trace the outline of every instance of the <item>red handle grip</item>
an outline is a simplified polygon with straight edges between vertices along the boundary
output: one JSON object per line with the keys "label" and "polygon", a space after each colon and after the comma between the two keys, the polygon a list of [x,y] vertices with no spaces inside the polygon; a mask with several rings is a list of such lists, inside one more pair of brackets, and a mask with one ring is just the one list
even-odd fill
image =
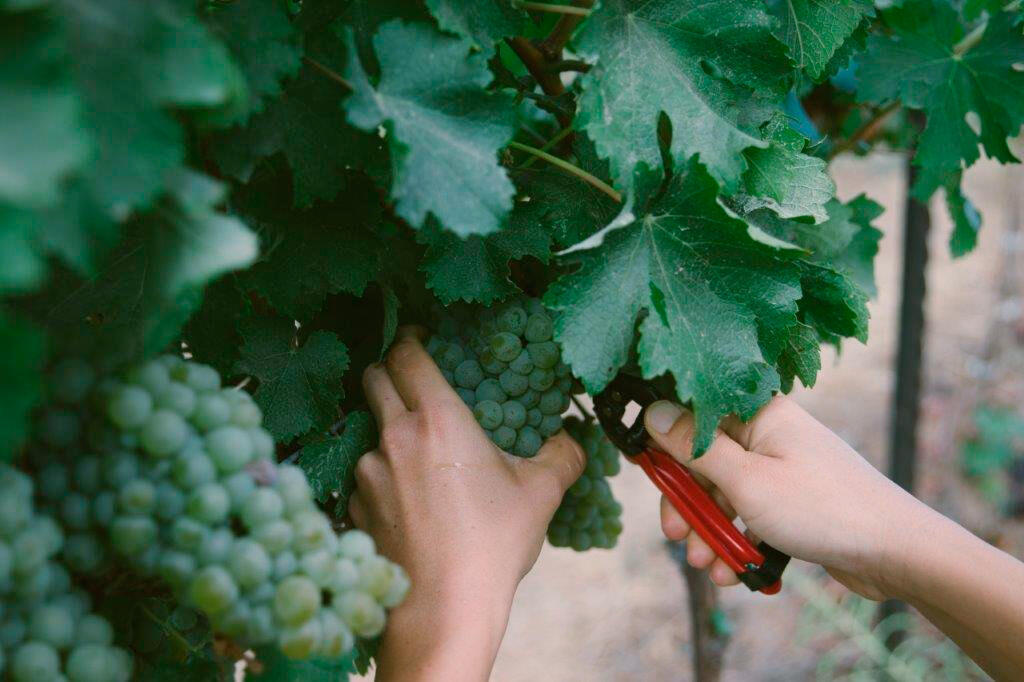
{"label": "red handle grip", "polygon": [[[630,459],[641,466],[650,479],[668,499],[683,518],[724,562],[738,575],[749,571],[749,564],[759,568],[765,561],[764,556],[721,510],[707,491],[699,484],[686,467],[664,452],[653,448],[649,448]],[[760,589],[764,594],[774,594],[780,590],[780,582]]]}

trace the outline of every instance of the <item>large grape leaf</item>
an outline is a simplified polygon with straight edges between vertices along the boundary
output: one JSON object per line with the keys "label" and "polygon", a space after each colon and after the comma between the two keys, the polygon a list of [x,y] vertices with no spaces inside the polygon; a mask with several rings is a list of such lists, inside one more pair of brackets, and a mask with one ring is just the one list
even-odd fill
{"label": "large grape leaf", "polygon": [[760,6],[740,0],[607,0],[583,24],[577,40],[578,49],[597,60],[593,69],[583,78],[576,127],[587,132],[602,157],[610,158],[613,177],[620,182],[629,182],[634,167],[641,162],[654,169],[662,165],[656,129],[659,114],[664,112],[672,126],[671,155],[679,163],[698,153],[712,175],[729,191],[734,190],[745,168],[742,152],[749,147],[766,147],[757,134],[756,126],[768,118],[768,111],[762,111],[750,88],[781,97],[790,67],[782,45],[772,34],[773,21]]}
{"label": "large grape leaf", "polygon": [[296,206],[309,207],[316,199],[331,200],[346,186],[350,168],[363,169],[382,182],[387,178],[385,143],[375,133],[364,133],[347,124],[340,105],[346,89],[331,77],[343,71],[346,56],[334,25],[306,38],[306,55],[313,61],[303,66],[296,78],[288,84],[282,94],[266,103],[263,111],[254,115],[245,127],[237,127],[215,138],[213,154],[222,171],[247,183],[261,159],[280,153],[285,157],[292,171],[292,197]]}
{"label": "large grape leaf", "polygon": [[865,17],[874,15],[874,4],[861,0],[769,0],[768,5],[771,11],[780,21],[775,33],[788,48],[788,52],[796,66],[805,71],[813,80],[819,80],[828,73],[827,66],[839,49],[860,25]]}
{"label": "large grape leaf", "polygon": [[640,331],[637,361],[646,377],[672,373],[680,401],[691,402],[697,420],[696,453],[705,451],[720,417],[733,412],[747,419],[780,388],[780,377],[773,365],[798,325],[797,302],[801,295],[799,268],[780,250],[752,237],[745,222],[729,215],[718,202],[718,185],[701,165],[692,161],[676,173],[661,194],[661,173],[638,172],[636,206],[647,206],[633,223],[607,233],[600,247],[574,254],[581,266],[550,287],[544,302],[556,312],[556,338],[563,347],[563,356],[591,394],[600,391],[628,359],[637,323]]}
{"label": "large grape leaf", "polygon": [[95,201],[115,219],[125,219],[131,210],[151,204],[163,190],[165,173],[179,167],[184,158],[184,133],[170,108],[213,109],[231,100],[242,78],[222,43],[215,40],[190,7],[175,0],[154,0],[142,3],[131,0],[113,0],[104,3],[60,2],[55,4],[66,26],[68,49],[76,85],[81,93],[88,126],[99,144],[85,181]]}
{"label": "large grape leaf", "polygon": [[438,299],[447,305],[458,300],[489,305],[518,291],[510,278],[510,261],[530,256],[544,262],[550,259],[551,234],[538,224],[519,223],[494,234],[484,236],[472,235],[464,239],[442,230],[428,228],[424,236],[428,246],[421,267],[427,277],[427,286],[433,290]]}
{"label": "large grape leaf", "polygon": [[954,227],[949,240],[949,248],[953,257],[960,257],[972,251],[976,245],[982,221],[981,216],[971,201],[962,191],[961,182],[962,175],[958,173],[951,176],[945,185],[945,200],[948,212],[953,221]]}
{"label": "large grape leaf", "polygon": [[972,33],[969,37],[956,12],[948,3],[940,0],[914,0],[883,13],[892,35],[873,34],[859,66],[859,99],[875,102],[898,99],[907,107],[924,111],[927,117],[926,127],[920,136],[914,162],[922,169],[914,188],[915,197],[926,199],[965,165],[969,166],[979,158],[979,143],[988,156],[1007,163],[1017,160],[1007,145],[1007,138],[1017,134],[1024,120],[1024,73],[1014,65],[1024,63],[1024,36],[1010,13],[1000,12],[989,18],[982,33]]}
{"label": "large grape leaf", "polygon": [[10,461],[16,449],[26,436],[29,413],[42,396],[42,377],[45,358],[45,335],[35,327],[0,310],[0,345],[4,350],[0,359],[0,396],[5,407],[0,413],[0,461]]}
{"label": "large grape leaf", "polygon": [[61,33],[50,16],[36,13],[0,15],[0,108],[3,112],[3,124],[0,128],[0,200],[23,206],[36,207],[54,204],[57,199],[61,180],[85,161],[92,145],[81,119],[81,103],[72,85]]}
{"label": "large grape leaf", "polygon": [[315,427],[327,427],[337,415],[338,404],[343,394],[341,379],[349,365],[348,349],[334,333],[321,330],[311,333],[303,344],[299,345],[295,324],[291,319],[278,317],[253,317],[241,323],[241,334],[244,341],[235,370],[256,377],[259,381],[254,397],[264,414],[264,425],[279,442],[287,442]]}
{"label": "large grape leaf", "polygon": [[241,97],[224,112],[216,117],[218,124],[236,123],[246,120],[250,114],[263,108],[263,98],[281,94],[281,81],[296,74],[301,64],[302,51],[298,32],[290,21],[283,2],[276,0],[258,0],[254,2],[219,3],[210,7],[205,17],[217,36],[225,42],[245,76],[247,87]]}
{"label": "large grape leaf", "polygon": [[371,415],[364,411],[355,411],[346,415],[344,430],[341,435],[311,444],[303,448],[299,454],[298,464],[306,473],[316,499],[322,503],[326,501],[332,493],[337,492],[341,499],[341,509],[346,509],[345,504],[355,487],[354,471],[357,459],[376,445],[377,439],[376,423]]}
{"label": "large grape leaf", "polygon": [[385,124],[394,171],[391,192],[397,213],[415,227],[422,226],[430,213],[445,227],[462,236],[491,233],[500,229],[512,205],[513,185],[498,163],[498,152],[511,138],[514,131],[514,110],[511,95],[484,90],[492,78],[482,53],[469,54],[469,41],[445,37],[430,26],[393,21],[381,26],[373,42],[382,69],[378,85],[373,88],[350,42],[351,57],[345,74],[356,90],[344,103],[350,123],[370,132]]}
{"label": "large grape leaf", "polygon": [[236,218],[217,211],[226,187],[204,176],[185,171],[169,174],[165,181],[169,193],[154,208],[130,222],[126,238],[97,274],[86,280],[68,271],[55,272],[48,289],[29,303],[35,314],[52,333],[56,343],[66,344],[82,355],[92,354],[107,355],[112,362],[159,351],[177,337],[182,325],[200,304],[202,286],[223,273],[250,265],[258,253],[257,237]]}
{"label": "large grape leaf", "polygon": [[475,2],[457,2],[453,0],[426,0],[426,5],[442,29],[470,39],[476,47],[489,57],[494,51],[496,42],[506,37],[516,35],[520,32],[525,20],[524,11],[513,8],[511,0],[479,0]]}

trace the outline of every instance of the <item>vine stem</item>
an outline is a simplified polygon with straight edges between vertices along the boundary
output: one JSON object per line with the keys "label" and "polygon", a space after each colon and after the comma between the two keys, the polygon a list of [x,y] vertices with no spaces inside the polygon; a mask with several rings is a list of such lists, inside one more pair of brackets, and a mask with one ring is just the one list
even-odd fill
{"label": "vine stem", "polygon": [[312,66],[332,80],[351,91],[356,90],[352,83],[333,70],[319,62],[307,56],[302,57],[304,62]]}
{"label": "vine stem", "polygon": [[[543,53],[530,41],[526,37],[516,36],[506,40],[507,44],[511,47],[527,69],[547,95],[554,96],[560,95],[566,90],[561,80],[560,74],[547,68],[547,61]],[[568,121],[559,120],[562,126],[568,125]]]}
{"label": "vine stem", "polygon": [[[547,37],[540,43],[539,48],[549,61],[556,61],[560,59],[562,50],[570,38],[576,27],[586,16],[571,14],[566,14],[561,17]],[[593,5],[595,0],[574,0],[572,5],[589,10]]]}
{"label": "vine stem", "polygon": [[[542,147],[540,147],[540,151],[547,151],[556,145],[568,136],[572,134],[575,131],[570,127],[566,127],[549,140],[544,143]],[[539,157],[532,156],[518,166],[517,165],[516,170],[522,170],[527,168],[533,164],[537,159]]]}
{"label": "vine stem", "polygon": [[548,153],[540,149],[517,142],[512,140],[508,146],[513,149],[519,150],[537,157],[577,177],[591,185],[620,204],[622,200],[621,194],[609,185],[595,176],[569,162]]}
{"label": "vine stem", "polygon": [[538,2],[532,2],[520,0],[513,0],[512,5],[517,8],[529,11],[535,11],[555,13],[567,15],[573,15],[585,17],[590,14],[590,9],[573,5],[550,4]]}
{"label": "vine stem", "polygon": [[899,100],[894,100],[874,113],[870,119],[857,128],[855,132],[848,138],[837,144],[828,155],[828,160],[832,160],[840,154],[850,150],[863,140],[872,136],[880,124],[891,114],[899,108],[900,104]]}

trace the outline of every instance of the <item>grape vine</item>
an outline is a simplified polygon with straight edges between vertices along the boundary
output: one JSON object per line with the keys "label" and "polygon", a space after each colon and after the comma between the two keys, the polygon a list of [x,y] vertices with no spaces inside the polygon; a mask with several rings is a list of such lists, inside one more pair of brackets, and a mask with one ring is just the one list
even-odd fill
{"label": "grape vine", "polygon": [[[96,604],[156,599],[168,608],[148,609],[164,627],[178,607],[195,609],[204,624],[183,657],[147,653],[133,645],[137,608],[109,612],[115,642],[88,643],[132,652],[137,673],[159,679],[196,663],[211,679],[226,678],[247,644],[260,642],[252,668],[281,679],[301,679],[311,671],[365,669],[387,604],[396,603],[406,581],[358,532],[340,536],[357,459],[377,437],[359,382],[362,369],[383,357],[400,323],[435,324],[439,306],[450,319],[430,348],[436,360],[498,446],[525,457],[561,425],[571,390],[597,394],[620,370],[663,382],[696,414],[698,454],[727,414],[749,418],[776,393],[816,382],[823,345],[867,338],[881,207],[863,195],[838,197],[828,166],[839,155],[867,153],[879,145],[911,154],[917,170],[912,192],[922,202],[940,192],[952,219],[951,252],[963,256],[977,241],[982,217],[963,190],[963,175],[982,156],[1016,163],[1010,139],[1024,123],[1024,13],[1019,2],[939,0],[799,2],[720,0],[513,1],[233,0],[23,0],[0,5],[0,358],[0,462],[30,476],[39,523],[59,526],[61,541],[44,559]],[[604,446],[587,445],[593,463],[551,523],[551,542],[575,547],[612,545],[620,526],[603,478],[614,468]],[[121,653],[74,655],[75,646],[41,642],[19,657],[13,625],[3,640],[3,679],[14,679],[18,659],[34,679],[117,679]],[[327,597],[322,587],[341,574],[358,586]],[[7,592],[3,614],[19,613],[15,594]],[[591,443],[590,426],[567,426]]]}

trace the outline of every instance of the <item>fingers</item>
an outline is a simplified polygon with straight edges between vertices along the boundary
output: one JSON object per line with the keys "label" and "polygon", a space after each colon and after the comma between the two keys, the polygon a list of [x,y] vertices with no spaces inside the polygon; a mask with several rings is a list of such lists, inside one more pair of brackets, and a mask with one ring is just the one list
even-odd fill
{"label": "fingers", "polygon": [[378,427],[382,428],[396,417],[407,412],[405,405],[385,367],[378,362],[367,367],[363,375],[363,387],[371,411],[376,419]]}
{"label": "fingers", "polygon": [[712,564],[709,570],[709,576],[713,583],[719,586],[724,587],[735,585],[740,582],[737,576],[728,566],[725,562],[720,559],[716,559]]}
{"label": "fingers", "polygon": [[660,505],[662,530],[664,534],[669,540],[676,541],[681,541],[687,537],[691,530],[689,525],[676,510],[665,496],[662,496]]}
{"label": "fingers", "polygon": [[435,404],[455,394],[445,379],[440,370],[420,342],[418,328],[402,327],[399,331],[397,340],[392,346],[385,361],[387,373],[406,407],[410,410],[417,410],[427,405]]}
{"label": "fingers", "polygon": [[366,517],[366,512],[365,507],[358,490],[356,490],[350,496],[348,502],[348,513],[350,518],[357,528],[365,529]]}
{"label": "fingers", "polygon": [[564,431],[560,431],[546,441],[534,458],[530,461],[553,478],[557,485],[561,494],[573,484],[584,471],[586,464],[586,456],[581,446]]}
{"label": "fingers", "polygon": [[658,401],[645,410],[645,424],[648,432],[657,445],[695,471],[705,476],[728,496],[745,477],[757,458],[724,433],[719,432],[709,448],[701,457],[694,460],[691,456],[695,431],[695,421],[693,415],[668,401]]}

